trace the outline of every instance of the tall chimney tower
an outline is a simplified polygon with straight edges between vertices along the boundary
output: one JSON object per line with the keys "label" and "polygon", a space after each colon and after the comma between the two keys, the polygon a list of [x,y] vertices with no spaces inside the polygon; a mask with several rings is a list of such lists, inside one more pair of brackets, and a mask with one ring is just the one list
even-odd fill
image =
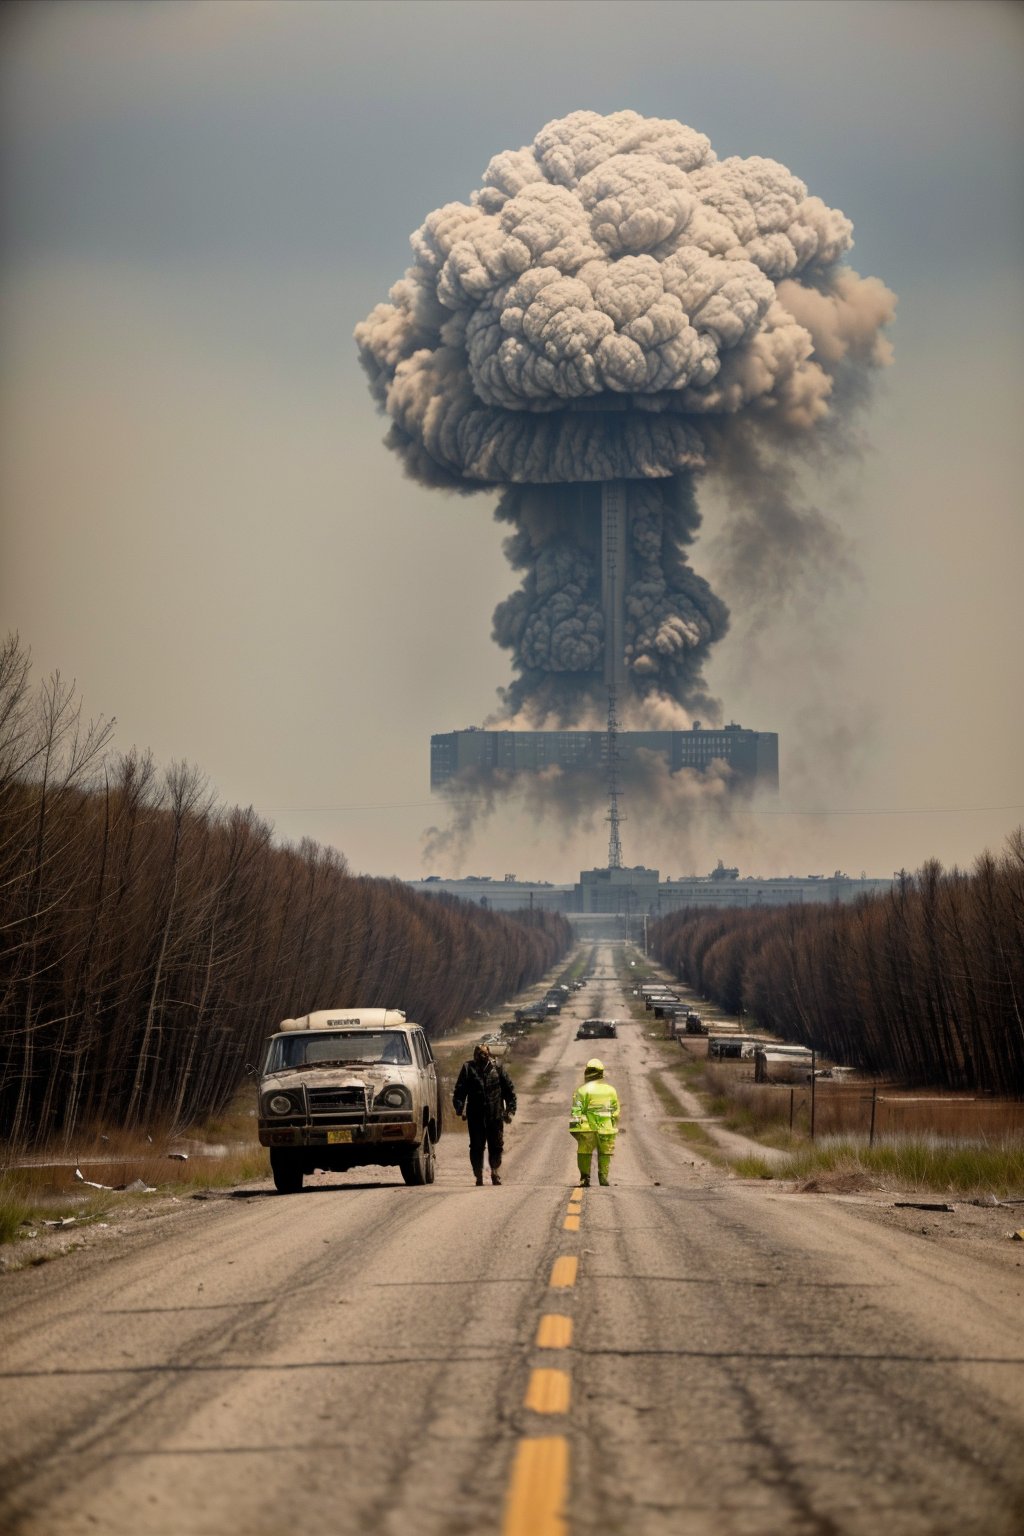
{"label": "tall chimney tower", "polygon": [[621,821],[625,819],[620,813],[618,803],[620,792],[618,782],[618,722],[616,710],[616,693],[614,687],[608,686],[607,761],[609,812],[606,818],[609,824],[609,838],[608,869],[619,869],[623,867],[623,860],[620,833]]}
{"label": "tall chimney tower", "polygon": [[624,651],[624,599],[627,577],[628,520],[628,494],[626,481],[608,481],[601,484],[602,609],[605,629],[604,684],[620,697],[625,697],[627,684]]}

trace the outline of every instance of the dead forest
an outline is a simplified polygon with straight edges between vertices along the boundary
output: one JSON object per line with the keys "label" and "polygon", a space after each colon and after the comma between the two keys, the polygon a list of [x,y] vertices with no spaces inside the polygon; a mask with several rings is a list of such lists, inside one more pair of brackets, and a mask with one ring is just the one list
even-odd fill
{"label": "dead forest", "polygon": [[684,910],[663,919],[652,930],[652,952],[687,983],[732,1013],[746,1013],[759,1027],[815,1048],[833,1060],[905,1083],[1024,1096],[1024,830],[1016,830],[1000,856],[982,855],[969,873],[930,862],[914,875],[903,874],[885,896],[865,898],[850,906],[789,907],[773,910]]}
{"label": "dead forest", "polygon": [[56,676],[33,688],[26,654],[14,638],[0,652],[0,1135],[9,1146],[64,1142],[89,1125],[182,1127],[224,1108],[279,1019],[338,1002],[401,1007],[438,1037],[475,1010],[500,1003],[542,975],[571,945],[564,917],[537,912],[505,917],[459,901],[417,896],[399,882],[352,876],[339,852],[308,841],[282,848],[254,810],[219,807],[199,770],[180,762],[161,772],[149,756],[133,751],[114,757],[109,725],[84,722],[75,688]]}

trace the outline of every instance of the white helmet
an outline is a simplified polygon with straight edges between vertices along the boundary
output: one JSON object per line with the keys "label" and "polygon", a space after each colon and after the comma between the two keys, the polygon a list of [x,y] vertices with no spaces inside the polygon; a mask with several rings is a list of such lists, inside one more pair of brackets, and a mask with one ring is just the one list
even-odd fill
{"label": "white helmet", "polygon": [[598,1077],[603,1076],[605,1070],[604,1065],[598,1058],[592,1058],[586,1063],[585,1070],[585,1077]]}

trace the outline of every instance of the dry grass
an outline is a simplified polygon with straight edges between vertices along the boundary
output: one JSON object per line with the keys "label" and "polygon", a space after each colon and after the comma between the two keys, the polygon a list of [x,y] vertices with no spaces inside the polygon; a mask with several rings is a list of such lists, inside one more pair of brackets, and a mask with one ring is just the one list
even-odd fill
{"label": "dry grass", "polygon": [[[76,1225],[108,1216],[126,1204],[148,1196],[125,1188],[137,1182],[162,1194],[192,1193],[200,1189],[223,1187],[269,1177],[269,1158],[257,1142],[252,1091],[248,1089],[224,1112],[207,1124],[190,1128],[187,1134],[171,1135],[157,1127],[151,1132],[128,1132],[121,1128],[97,1128],[82,1136],[73,1148],[42,1149],[23,1157],[10,1152],[0,1174],[0,1242],[11,1242],[28,1223],[74,1217]],[[188,1153],[186,1158],[171,1156],[173,1152]]]}
{"label": "dry grass", "polygon": [[1020,1198],[1024,1193],[1024,1143],[1017,1141],[989,1144],[967,1144],[947,1141],[939,1137],[899,1138],[877,1142],[873,1147],[841,1138],[830,1138],[801,1149],[773,1170],[774,1178],[796,1179],[804,1189],[856,1189],[870,1186],[908,1190],[933,1191],[957,1196]]}
{"label": "dry grass", "polygon": [[874,1187],[931,1191],[965,1196],[991,1194],[1001,1197],[1024,1194],[1024,1103],[943,1092],[914,1092],[878,1084],[874,1145],[869,1145],[872,1084],[863,1080],[836,1082],[818,1080],[815,1089],[815,1141],[810,1142],[810,1085],[757,1085],[749,1062],[710,1062],[683,1048],[683,1062],[669,1073],[699,1095],[707,1112],[720,1117],[727,1128],[789,1154],[785,1162],[772,1165],[755,1153],[728,1161],[744,1177],[795,1180],[803,1187],[841,1192]]}
{"label": "dry grass", "polygon": [[685,1109],[674,1093],[670,1084],[661,1073],[653,1073],[650,1079],[652,1088],[667,1114],[673,1118],[673,1128],[680,1138],[710,1161],[721,1161],[721,1155],[713,1139],[702,1125],[685,1117]]}

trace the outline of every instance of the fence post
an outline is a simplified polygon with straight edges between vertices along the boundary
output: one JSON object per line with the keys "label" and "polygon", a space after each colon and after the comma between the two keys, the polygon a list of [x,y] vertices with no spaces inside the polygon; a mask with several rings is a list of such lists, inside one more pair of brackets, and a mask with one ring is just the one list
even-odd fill
{"label": "fence post", "polygon": [[877,1090],[877,1083],[874,1083],[872,1092],[869,1139],[869,1147],[873,1147],[874,1143],[876,1118]]}
{"label": "fence post", "polygon": [[790,1095],[789,1128],[792,1134],[794,1119],[794,1108],[795,1090],[791,1086]]}
{"label": "fence post", "polygon": [[816,1083],[816,1052],[812,1047],[811,1088],[810,1127],[810,1138],[813,1142],[815,1138]]}

